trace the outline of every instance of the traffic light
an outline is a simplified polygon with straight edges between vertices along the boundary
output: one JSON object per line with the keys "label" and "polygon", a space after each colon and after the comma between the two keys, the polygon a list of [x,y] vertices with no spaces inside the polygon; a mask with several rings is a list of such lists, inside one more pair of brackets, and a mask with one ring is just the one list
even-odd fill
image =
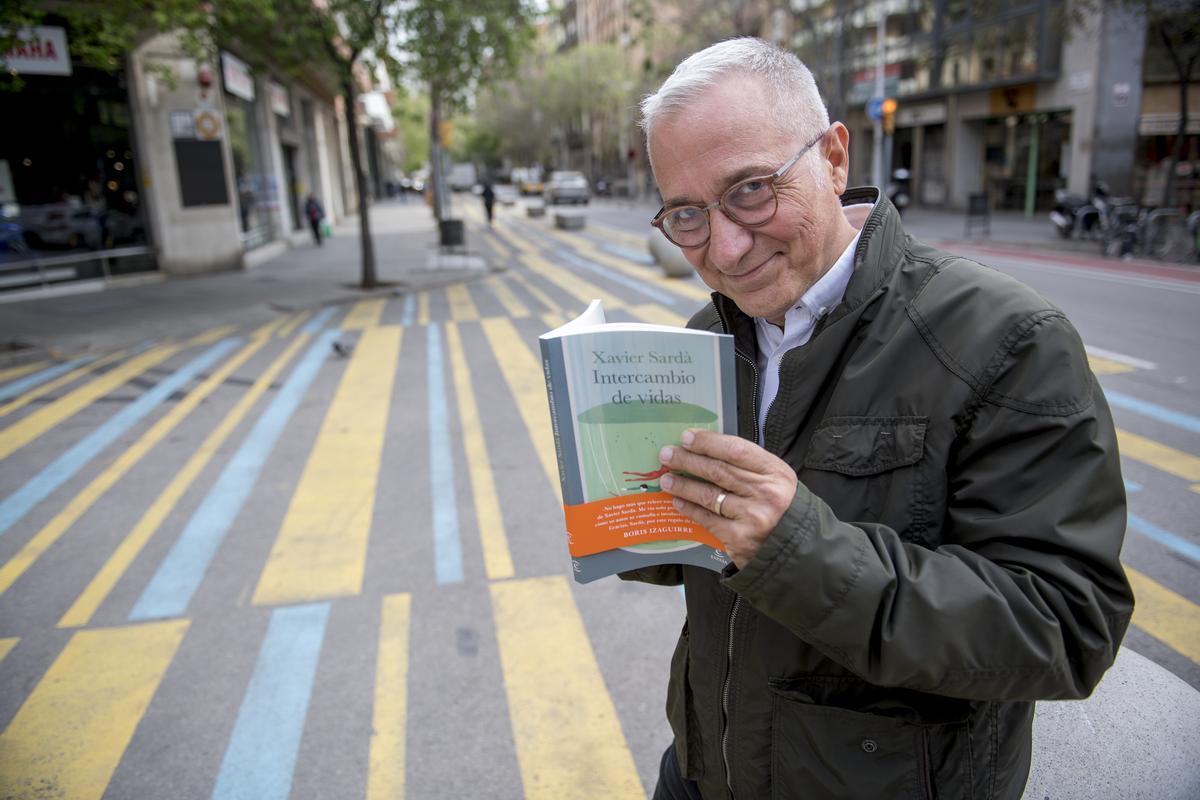
{"label": "traffic light", "polygon": [[882,113],[882,125],[884,133],[889,136],[893,134],[895,129],[895,112],[897,108],[897,102],[893,97],[884,99],[881,107]]}

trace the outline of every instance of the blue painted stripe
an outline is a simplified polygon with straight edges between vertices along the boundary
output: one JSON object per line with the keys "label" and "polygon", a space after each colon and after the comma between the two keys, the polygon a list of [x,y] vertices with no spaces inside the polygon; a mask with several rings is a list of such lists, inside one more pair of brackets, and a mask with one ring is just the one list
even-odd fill
{"label": "blue painted stripe", "polygon": [[212,795],[212,800],[287,800],[291,792],[293,775],[329,611],[328,602],[278,609],[274,611],[225,753]]}
{"label": "blue painted stripe", "polygon": [[401,325],[406,326],[412,326],[415,320],[416,306],[416,300],[415,295],[409,294],[404,297]]}
{"label": "blue painted stripe", "polygon": [[230,338],[217,343],[148,390],[52,462],[11,495],[0,502],[0,534],[5,533],[16,521],[67,481],[100,452],[159,406],[172,394],[185,386],[241,341],[236,338]]}
{"label": "blue painted stripe", "polygon": [[317,334],[326,324],[336,312],[336,308],[328,307],[315,314],[302,328],[301,331],[313,335]]}
{"label": "blue painted stripe", "polygon": [[335,328],[324,331],[310,347],[222,472],[153,576],[129,615],[131,621],[183,615],[218,548],[246,500],[279,436],[328,355],[332,344],[341,331]]}
{"label": "blue painted stripe", "polygon": [[1174,551],[1200,564],[1200,545],[1168,531],[1140,517],[1128,514],[1128,527],[1133,530],[1156,541]]}
{"label": "blue painted stripe", "polygon": [[1160,405],[1145,401],[1117,392],[1110,391],[1106,389],[1103,393],[1111,406],[1128,410],[1195,433],[1200,433],[1200,418],[1170,409]]}
{"label": "blue painted stripe", "polygon": [[440,329],[436,326],[429,326],[427,342],[427,371],[429,416],[430,470],[432,497],[436,579],[438,584],[461,582],[463,578],[462,549],[458,523],[455,479],[449,422],[447,413],[448,399],[446,395]]}
{"label": "blue painted stripe", "polygon": [[1127,493],[1134,493],[1142,491],[1144,487],[1142,485],[1132,481],[1126,480],[1124,482],[1124,487]]}
{"label": "blue painted stripe", "polygon": [[553,256],[579,268],[589,271],[639,292],[665,305],[675,305],[682,300],[679,296],[659,290],[647,285],[641,281],[614,271],[609,267],[598,264],[569,251],[560,249],[554,252]]}
{"label": "blue painted stripe", "polygon": [[0,388],[0,403],[5,402],[29,390],[49,381],[74,369],[95,360],[94,355],[75,359],[57,364],[6,384]]}
{"label": "blue painted stripe", "polygon": [[600,245],[601,249],[609,253],[641,265],[651,266],[656,263],[653,257],[648,253],[635,250],[629,247],[614,243],[604,243]]}

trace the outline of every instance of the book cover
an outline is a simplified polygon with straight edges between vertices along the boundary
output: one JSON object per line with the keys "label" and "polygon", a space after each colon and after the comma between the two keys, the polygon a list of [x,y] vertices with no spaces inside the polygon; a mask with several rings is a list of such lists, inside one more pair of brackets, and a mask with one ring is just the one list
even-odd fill
{"label": "book cover", "polygon": [[736,403],[732,336],[674,327],[639,323],[606,323],[601,302],[595,299],[582,315],[539,338],[559,468],[568,545],[576,581],[583,583],[616,573],[666,563],[690,564],[720,571],[729,562],[718,541],[709,531],[676,511],[658,481],[665,472],[657,460],[663,445],[676,444],[686,428],[702,428],[736,434]]}

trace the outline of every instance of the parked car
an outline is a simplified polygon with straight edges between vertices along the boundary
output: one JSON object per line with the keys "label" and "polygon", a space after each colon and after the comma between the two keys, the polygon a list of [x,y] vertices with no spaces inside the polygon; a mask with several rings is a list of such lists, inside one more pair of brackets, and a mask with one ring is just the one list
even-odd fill
{"label": "parked car", "polygon": [[551,173],[544,190],[544,197],[548,205],[572,203],[584,204],[588,203],[590,196],[588,182],[582,173],[574,171],[556,171]]}
{"label": "parked car", "polygon": [[511,184],[498,184],[494,185],[494,190],[496,201],[502,205],[509,206],[516,204],[518,197],[518,191],[516,187]]}
{"label": "parked car", "polygon": [[517,168],[512,170],[511,177],[512,181],[517,187],[521,195],[540,195],[543,191],[542,169],[535,167]]}

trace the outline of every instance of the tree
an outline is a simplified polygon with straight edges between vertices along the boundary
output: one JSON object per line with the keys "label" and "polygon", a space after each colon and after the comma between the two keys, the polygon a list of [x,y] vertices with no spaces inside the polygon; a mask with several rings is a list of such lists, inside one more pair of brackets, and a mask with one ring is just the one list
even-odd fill
{"label": "tree", "polygon": [[500,79],[512,73],[532,40],[534,12],[531,0],[459,0],[450,4],[439,0],[407,0],[401,5],[396,37],[391,46],[401,67],[418,78],[428,87],[430,103],[431,160],[435,217],[440,221],[446,218],[441,150],[439,139],[442,120],[476,90],[480,83]]}

